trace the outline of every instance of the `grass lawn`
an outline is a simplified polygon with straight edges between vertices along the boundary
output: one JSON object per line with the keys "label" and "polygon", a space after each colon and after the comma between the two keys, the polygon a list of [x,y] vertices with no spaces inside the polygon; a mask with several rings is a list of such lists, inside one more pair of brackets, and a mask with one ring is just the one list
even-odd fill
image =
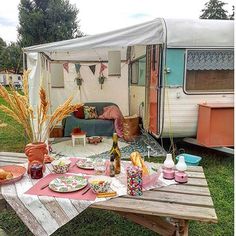
{"label": "grass lawn", "polygon": [[[23,152],[26,141],[24,135],[24,131],[22,127],[22,126],[17,123],[11,118],[10,118],[7,116],[0,110],[0,123],[6,123],[7,125],[7,127],[0,127],[0,153],[1,151],[10,152]],[[1,97],[0,98],[0,104],[6,105]]]}
{"label": "grass lawn", "polygon": [[[217,224],[210,224],[194,222],[190,222],[189,235],[197,236],[201,235],[208,236],[230,236],[234,235],[234,191],[233,187],[234,169],[234,161],[233,157],[227,156],[218,152],[211,151],[207,149],[201,148],[195,146],[179,143],[177,148],[184,148],[187,153],[203,156],[201,164],[203,166],[206,177],[214,203],[219,223]],[[53,235],[71,235],[69,236],[78,235],[104,235],[133,235],[137,236],[146,235],[156,235],[156,234],[147,229],[128,221],[112,212],[93,209],[87,209],[82,213],[67,224],[54,233]],[[0,111],[0,120],[4,122],[13,125],[5,128],[0,128],[0,151],[22,152],[24,150],[25,140],[22,128],[11,119],[8,118]],[[0,228],[4,229],[9,235],[19,236],[26,235],[32,235],[26,226],[21,221],[14,212],[13,210],[8,209],[0,212]],[[152,157],[151,161],[163,162],[163,158],[158,158]],[[0,99],[0,105],[2,102]]]}

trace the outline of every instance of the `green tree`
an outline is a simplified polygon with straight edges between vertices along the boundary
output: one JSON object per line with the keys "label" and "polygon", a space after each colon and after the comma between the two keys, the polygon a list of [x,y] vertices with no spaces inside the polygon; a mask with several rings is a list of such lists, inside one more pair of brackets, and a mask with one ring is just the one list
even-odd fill
{"label": "green tree", "polygon": [[6,69],[5,68],[4,57],[4,55],[6,48],[7,45],[5,41],[0,37],[0,70]]}
{"label": "green tree", "polygon": [[233,14],[229,15],[229,19],[232,20],[234,20],[235,8],[234,4],[232,7],[232,13]]}
{"label": "green tree", "polygon": [[79,11],[75,6],[70,4],[68,0],[21,0],[19,7],[19,24],[18,28],[19,40],[23,47],[33,45],[51,42],[69,39],[77,37],[82,36],[82,34],[79,29],[79,25],[77,19],[77,15]]}
{"label": "green tree", "polygon": [[227,11],[223,8],[223,7],[227,4],[219,0],[210,0],[209,2],[205,3],[205,8],[200,12],[202,12],[202,16],[201,14],[200,19],[228,19]]}
{"label": "green tree", "polygon": [[12,70],[15,72],[13,73],[19,74],[22,69],[22,51],[20,45],[17,43],[12,42],[2,50],[2,52],[1,56],[2,62],[0,65],[0,69],[8,70]]}

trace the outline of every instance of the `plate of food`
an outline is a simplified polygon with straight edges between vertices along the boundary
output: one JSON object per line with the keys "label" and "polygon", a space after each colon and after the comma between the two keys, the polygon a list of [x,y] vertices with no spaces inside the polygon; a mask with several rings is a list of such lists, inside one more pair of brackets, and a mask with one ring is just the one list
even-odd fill
{"label": "plate of food", "polygon": [[78,160],[76,164],[77,166],[78,167],[82,169],[93,170],[95,165],[94,161],[90,159],[86,158],[84,159],[82,159]]}
{"label": "plate of food", "polygon": [[92,136],[87,138],[88,143],[93,144],[97,144],[103,141],[101,140],[104,139],[100,136]]}
{"label": "plate of food", "polygon": [[0,169],[0,185],[2,184],[6,184],[15,182],[21,179],[25,173],[26,172],[26,168],[21,166],[15,165],[8,165],[6,166],[2,166]]}
{"label": "plate of food", "polygon": [[61,176],[52,180],[49,184],[49,188],[53,191],[63,193],[74,192],[82,189],[87,186],[88,182],[86,178],[82,176],[78,176],[72,175],[74,176]]}
{"label": "plate of food", "polygon": [[106,176],[94,176],[90,178],[89,177],[88,182],[91,188],[94,193],[104,193],[108,192],[109,188],[110,190],[111,183],[112,181],[110,177]]}
{"label": "plate of food", "polygon": [[61,158],[60,159],[52,161],[51,163],[54,171],[55,173],[62,174],[68,172],[71,162],[69,159]]}

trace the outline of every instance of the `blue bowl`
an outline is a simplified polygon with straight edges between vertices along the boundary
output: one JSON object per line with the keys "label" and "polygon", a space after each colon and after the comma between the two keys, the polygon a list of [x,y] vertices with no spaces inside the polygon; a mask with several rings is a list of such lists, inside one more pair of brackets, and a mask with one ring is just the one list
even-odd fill
{"label": "blue bowl", "polygon": [[199,156],[192,155],[190,154],[184,153],[179,155],[175,158],[178,160],[179,160],[179,156],[184,156],[186,164],[189,166],[198,166],[202,158]]}

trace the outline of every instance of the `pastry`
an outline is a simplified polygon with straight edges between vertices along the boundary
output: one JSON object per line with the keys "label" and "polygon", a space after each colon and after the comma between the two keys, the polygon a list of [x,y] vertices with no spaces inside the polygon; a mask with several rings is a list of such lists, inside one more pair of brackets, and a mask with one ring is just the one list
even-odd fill
{"label": "pastry", "polygon": [[13,174],[10,172],[6,171],[2,169],[0,169],[0,180],[10,179],[13,178]]}

